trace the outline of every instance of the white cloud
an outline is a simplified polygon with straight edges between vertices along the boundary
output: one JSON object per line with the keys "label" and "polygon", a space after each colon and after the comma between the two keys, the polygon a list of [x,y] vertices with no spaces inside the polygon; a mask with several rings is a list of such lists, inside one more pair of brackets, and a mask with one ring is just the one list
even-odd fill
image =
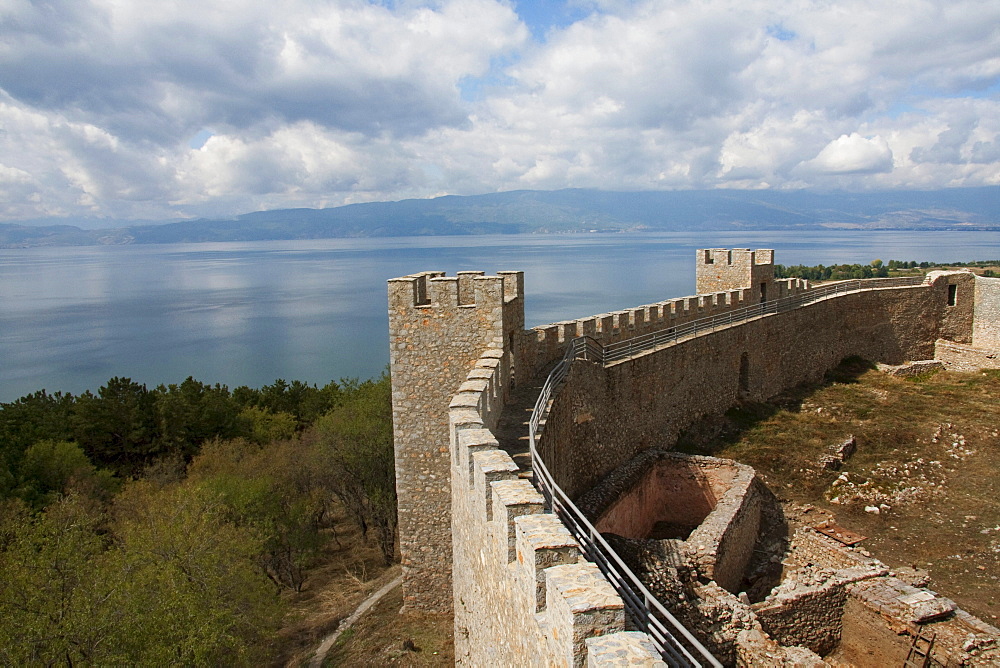
{"label": "white cloud", "polygon": [[887,142],[881,137],[865,138],[855,132],[850,135],[843,135],[831,142],[812,160],[802,163],[801,167],[806,171],[829,174],[865,174],[891,171],[893,164],[892,152]]}
{"label": "white cloud", "polygon": [[[21,1],[0,3],[0,220],[62,213],[136,217],[233,214],[258,208],[335,205],[346,202],[526,188],[598,187],[610,189],[759,187],[919,188],[1000,183],[1000,35],[1000,5],[990,0],[931,1],[707,0],[700,2],[570,0],[576,23],[545,26],[544,41],[534,41],[507,0],[418,0],[390,3],[359,0],[219,1],[60,0],[40,4]],[[208,127],[212,136],[196,150],[189,143]]]}

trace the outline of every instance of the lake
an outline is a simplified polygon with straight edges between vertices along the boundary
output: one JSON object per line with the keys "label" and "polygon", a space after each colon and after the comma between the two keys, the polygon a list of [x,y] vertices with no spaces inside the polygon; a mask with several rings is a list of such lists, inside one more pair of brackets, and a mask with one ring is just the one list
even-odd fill
{"label": "lake", "polygon": [[320,384],[344,377],[367,378],[379,374],[388,362],[386,280],[422,270],[525,271],[527,324],[533,326],[693,294],[695,249],[707,247],[775,248],[779,264],[867,263],[873,260],[962,261],[1000,259],[1000,232],[797,232],[736,232],[434,237],[17,249],[0,251],[0,401],[7,402],[39,389],[71,391],[95,390],[113,376],[126,376],[149,385],[180,382],[189,375],[208,383],[260,386],[281,378]]}

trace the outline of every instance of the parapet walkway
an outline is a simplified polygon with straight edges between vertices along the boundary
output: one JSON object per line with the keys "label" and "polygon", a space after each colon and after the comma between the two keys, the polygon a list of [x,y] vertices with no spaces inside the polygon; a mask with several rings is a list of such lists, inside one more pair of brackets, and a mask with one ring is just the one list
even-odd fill
{"label": "parapet walkway", "polygon": [[531,380],[516,387],[511,394],[502,412],[494,433],[501,449],[507,452],[519,467],[519,478],[533,480],[529,438],[529,421],[538,398],[551,370],[546,369]]}

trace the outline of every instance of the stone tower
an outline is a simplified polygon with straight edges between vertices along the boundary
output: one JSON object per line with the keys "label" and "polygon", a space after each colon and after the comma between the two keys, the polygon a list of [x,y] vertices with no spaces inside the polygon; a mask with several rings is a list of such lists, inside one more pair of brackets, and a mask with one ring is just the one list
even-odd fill
{"label": "stone tower", "polygon": [[443,272],[425,272],[388,281],[390,350],[396,482],[398,499],[400,548],[404,577],[404,608],[446,612],[452,611],[451,463],[449,444],[449,402],[485,349],[516,345],[516,333],[524,329],[523,272],[500,272],[494,277],[468,271],[447,278]]}
{"label": "stone tower", "polygon": [[760,249],[753,251],[746,249],[698,249],[696,261],[696,294],[707,294],[745,288],[752,289],[752,303],[762,302],[777,298],[773,288],[774,280],[773,249]]}

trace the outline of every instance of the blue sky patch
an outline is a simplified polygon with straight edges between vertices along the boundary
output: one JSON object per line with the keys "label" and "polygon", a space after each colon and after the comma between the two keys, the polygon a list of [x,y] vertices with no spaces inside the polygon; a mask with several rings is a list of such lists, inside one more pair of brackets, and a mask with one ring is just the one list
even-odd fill
{"label": "blue sky patch", "polygon": [[766,27],[767,34],[781,41],[792,41],[798,36],[795,32],[786,28],[779,23],[770,25]]}

